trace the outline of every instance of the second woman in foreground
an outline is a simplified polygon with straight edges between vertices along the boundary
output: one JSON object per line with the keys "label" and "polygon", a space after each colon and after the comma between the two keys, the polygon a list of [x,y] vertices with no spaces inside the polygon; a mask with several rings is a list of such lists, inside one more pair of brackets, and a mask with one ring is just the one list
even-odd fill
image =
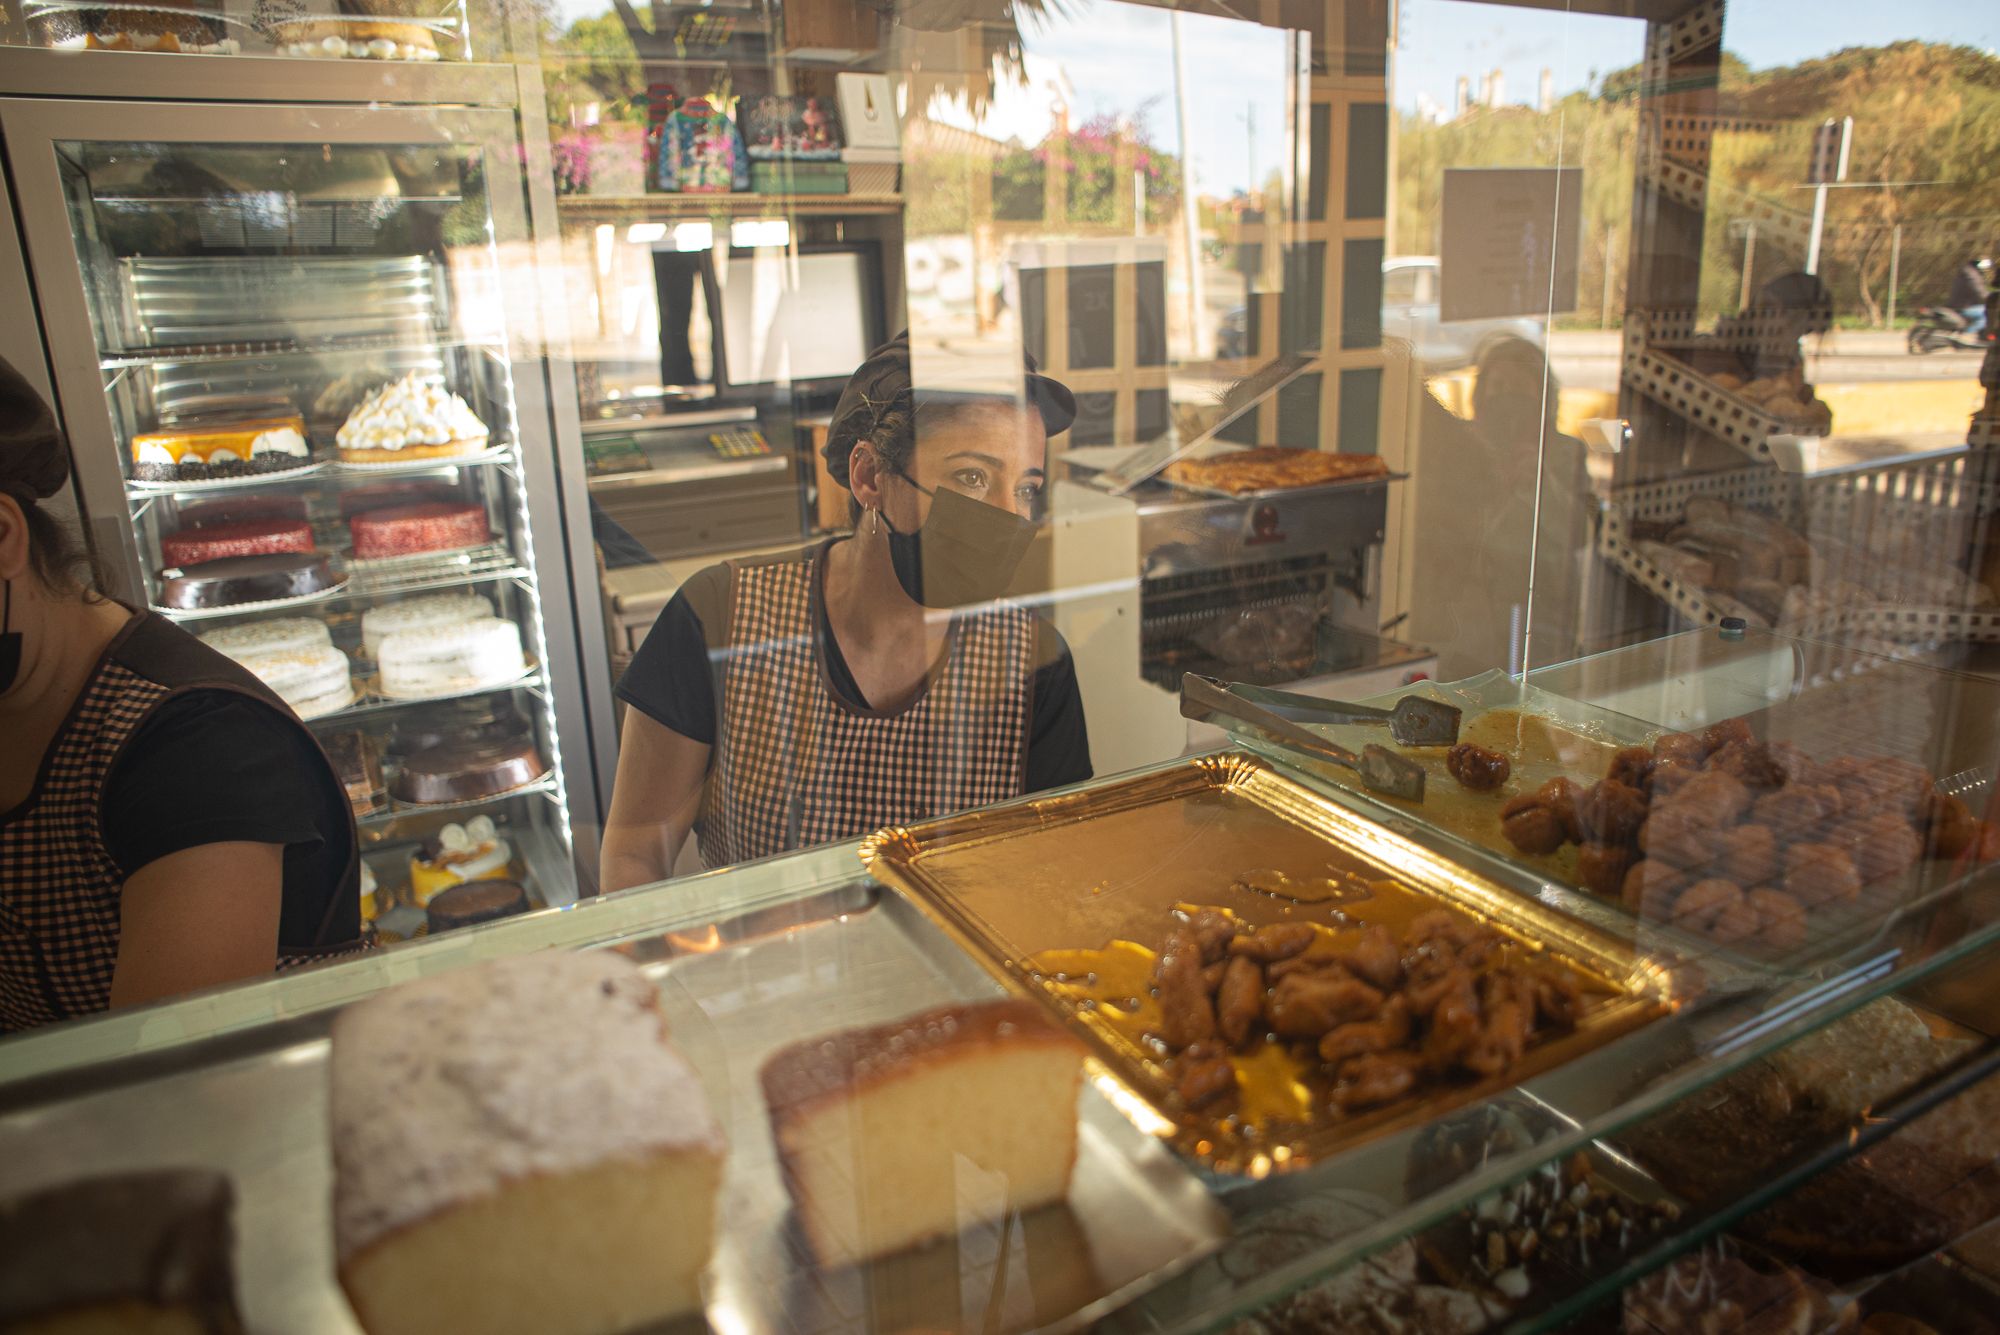
{"label": "second woman in foreground", "polygon": [[1026,364],[1018,397],[932,394],[912,387],[907,335],[872,352],[839,399],[825,449],[829,472],[854,495],[856,532],[795,553],[710,567],[688,581],[663,612],[617,689],[628,707],[603,853],[601,889],[614,890],[667,878],[691,829],[709,867],[763,857],[1085,779],[1091,774],[1082,706],[1068,649],[1054,629],[1031,611],[998,599],[1023,559],[1043,507],[1048,437],[1067,429],[1076,412],[1072,393]]}

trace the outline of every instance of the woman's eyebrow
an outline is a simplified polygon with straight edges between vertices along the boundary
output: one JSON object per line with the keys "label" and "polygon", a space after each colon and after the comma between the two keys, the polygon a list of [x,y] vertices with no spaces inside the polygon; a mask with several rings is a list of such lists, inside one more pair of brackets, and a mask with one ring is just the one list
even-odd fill
{"label": "woman's eyebrow", "polygon": [[947,459],[966,459],[985,464],[990,467],[997,469],[1003,467],[1003,462],[999,457],[987,453],[969,450],[959,450],[947,455]]}

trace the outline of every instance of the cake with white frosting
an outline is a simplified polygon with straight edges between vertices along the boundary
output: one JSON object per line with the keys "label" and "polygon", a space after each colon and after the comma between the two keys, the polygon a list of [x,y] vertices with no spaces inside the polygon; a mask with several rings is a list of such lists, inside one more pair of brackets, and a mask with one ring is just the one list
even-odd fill
{"label": "cake with white frosting", "polygon": [[208,481],[289,470],[312,462],[302,418],[290,416],[203,427],[179,427],[140,434],[132,438],[133,477],[144,482]]}
{"label": "cake with white frosting", "polygon": [[355,407],[335,436],[342,461],[358,463],[385,463],[477,453],[487,445],[489,431],[463,399],[441,385],[428,382],[420,372],[413,372],[372,392]]}
{"label": "cake with white frosting", "polygon": [[406,984],[348,1007],[333,1024],[329,1077],[335,1246],[340,1282],[369,1335],[477,1330],[485,1335],[603,1335],[650,1326],[701,1306],[700,1278],[710,1254],[726,1144],[697,1075],[670,1042],[655,987],[632,960],[598,951],[517,956]]}
{"label": "cake with white frosting", "polygon": [[368,609],[362,616],[364,652],[370,660],[379,660],[381,642],[396,632],[437,628],[494,616],[494,604],[484,596],[468,593],[442,593],[416,597]]}
{"label": "cake with white frosting", "polygon": [[433,627],[398,631],[384,636],[376,651],[381,694],[399,698],[418,698],[456,693],[501,684],[519,678],[527,671],[518,626],[495,617],[481,617]]}
{"label": "cake with white frosting", "polygon": [[463,883],[484,879],[507,879],[513,856],[510,844],[499,837],[494,820],[482,814],[462,824],[449,823],[411,854],[410,866],[412,895],[418,907],[425,907],[438,892]]}
{"label": "cake with white frosting", "polygon": [[199,638],[208,646],[239,662],[257,655],[308,651],[332,645],[330,630],[324,622],[307,617],[284,617],[235,624],[204,632]]}
{"label": "cake with white frosting", "polygon": [[279,695],[303,719],[317,718],[353,704],[355,697],[349,658],[329,644],[306,648],[246,655],[236,660]]}

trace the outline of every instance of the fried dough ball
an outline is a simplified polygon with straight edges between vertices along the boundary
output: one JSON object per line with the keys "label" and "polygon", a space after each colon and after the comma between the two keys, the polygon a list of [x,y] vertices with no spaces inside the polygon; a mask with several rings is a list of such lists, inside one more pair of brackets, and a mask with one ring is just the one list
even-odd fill
{"label": "fried dough ball", "polygon": [[1231,1046],[1241,1047],[1248,1041],[1262,1015],[1265,983],[1262,967],[1252,959],[1239,955],[1229,958],[1216,997],[1217,1024],[1220,1034]]}
{"label": "fried dough ball", "polygon": [[1475,744],[1462,742],[1450,747],[1446,757],[1446,766],[1449,773],[1463,786],[1474,791],[1489,791],[1502,785],[1511,774],[1511,763],[1506,756]]}
{"label": "fried dough ball", "polygon": [[1707,767],[1710,771],[1729,774],[1754,791],[1767,791],[1781,788],[1787,781],[1786,773],[1764,744],[1754,742],[1732,742],[1718,750],[1709,760]]}
{"label": "fried dough ball", "polygon": [[1265,1011],[1274,1031],[1282,1037],[1316,1040],[1335,1026],[1374,1015],[1384,1003],[1384,993],[1341,971],[1286,975],[1272,991]]}
{"label": "fried dough ball", "polygon": [[1921,839],[1905,820],[1889,811],[1883,811],[1856,822],[1848,829],[1844,840],[1863,883],[1873,883],[1889,879],[1901,873],[1920,859],[1923,851]]}
{"label": "fried dough ball", "polygon": [[1822,843],[1800,843],[1787,848],[1784,856],[1785,868],[1780,887],[1808,909],[1822,905],[1851,903],[1858,898],[1862,885],[1861,877],[1846,849],[1835,845]]}
{"label": "fried dough ball", "polygon": [[1681,870],[1662,860],[1647,858],[1632,865],[1625,874],[1621,890],[1621,902],[1626,909],[1649,921],[1663,921],[1668,919],[1673,901],[1689,883],[1688,878]]}
{"label": "fried dough ball", "polygon": [[1733,882],[1716,877],[1693,883],[1677,898],[1672,909],[1671,922],[1677,927],[1703,935],[1709,935],[1712,927],[1722,913],[1742,906],[1743,896],[1740,887]]}
{"label": "fried dough ball", "polygon": [[1794,842],[1811,840],[1841,812],[1840,790],[1829,784],[1791,784],[1779,790],[1759,797],[1753,805],[1751,819],[1756,823],[1770,827],[1781,839]]}
{"label": "fried dough ball", "polygon": [[1620,897],[1627,871],[1636,857],[1625,844],[1585,843],[1579,851],[1577,872],[1579,883],[1592,894],[1609,899]]}
{"label": "fried dough ball", "polygon": [[1645,790],[1657,762],[1652,752],[1643,747],[1627,747],[1616,752],[1612,758],[1606,776],[1607,781],[1617,782],[1636,789]]}
{"label": "fried dough ball", "polygon": [[1796,898],[1779,890],[1763,887],[1750,890],[1746,896],[1746,903],[1757,913],[1758,925],[1755,936],[1757,943],[1772,953],[1785,954],[1795,950],[1804,943],[1807,929],[1806,911]]}
{"label": "fried dough ball", "polygon": [[1555,852],[1567,842],[1569,832],[1566,824],[1554,810],[1538,803],[1529,795],[1511,801],[1502,816],[1502,833],[1520,852],[1530,855],[1547,855]]}
{"label": "fried dough ball", "polygon": [[1675,795],[1690,781],[1702,772],[1696,764],[1681,761],[1661,760],[1656,762],[1648,776],[1648,791],[1655,802]]}
{"label": "fried dough ball", "polygon": [[1648,857],[1686,869],[1699,868],[1711,861],[1716,853],[1716,826],[1693,807],[1672,802],[1655,806],[1639,831],[1639,845]]}
{"label": "fried dough ball", "polygon": [[1735,743],[1751,743],[1755,741],[1754,734],[1747,720],[1739,717],[1722,721],[1709,726],[1697,734],[1707,754],[1712,755]]}
{"label": "fried dough ball", "polygon": [[1698,767],[1708,754],[1708,748],[1697,735],[1685,733],[1664,733],[1656,740],[1652,749],[1658,762],[1681,764]]}
{"label": "fried dough ball", "polygon": [[1758,909],[1751,904],[1747,895],[1740,895],[1719,911],[1710,922],[1707,929],[1707,936],[1718,944],[1728,946],[1738,945],[1751,941],[1759,932],[1761,921]]}
{"label": "fried dough ball", "polygon": [[1927,835],[1927,845],[1932,857],[1950,860],[1957,858],[1974,845],[1979,835],[1979,823],[1962,800],[1954,796],[1934,792],[1927,802],[1923,813]]}
{"label": "fried dough ball", "polygon": [[1794,785],[1819,783],[1824,781],[1822,768],[1811,756],[1795,743],[1782,740],[1766,742],[1767,752],[1782,772],[1787,786]]}
{"label": "fried dough ball", "polygon": [[1755,885],[1776,878],[1780,869],[1777,840],[1772,830],[1766,826],[1749,824],[1723,831],[1717,839],[1717,868],[1721,875],[1742,885]]}
{"label": "fried dough ball", "polygon": [[1624,845],[1633,842],[1647,816],[1648,802],[1646,795],[1637,788],[1612,779],[1606,779],[1585,792],[1575,803],[1577,823],[1584,842],[1612,845]]}
{"label": "fried dough ball", "polygon": [[1689,810],[1713,828],[1718,829],[1734,824],[1750,806],[1751,796],[1749,789],[1734,776],[1720,771],[1705,770],[1688,781],[1673,794],[1671,801],[1677,807]]}

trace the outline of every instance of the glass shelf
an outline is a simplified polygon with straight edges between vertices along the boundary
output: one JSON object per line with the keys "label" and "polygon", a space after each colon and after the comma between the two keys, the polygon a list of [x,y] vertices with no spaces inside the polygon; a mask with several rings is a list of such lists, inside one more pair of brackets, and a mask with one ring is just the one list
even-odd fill
{"label": "glass shelf", "polygon": [[342,602],[413,592],[441,590],[503,580],[529,581],[533,574],[502,544],[451,553],[439,558],[411,558],[406,565],[398,561],[396,569],[360,569],[356,567],[390,564],[353,562],[341,567],[347,578],[337,587],[289,601],[194,609],[153,608],[160,614],[178,622],[215,620],[236,615],[260,615],[274,611],[321,607]]}
{"label": "glass shelf", "polygon": [[390,798],[386,809],[357,819],[357,827],[365,834],[375,834],[392,830],[402,820],[481,809],[518,798],[541,797],[559,801],[560,794],[557,776],[551,771],[531,783],[501,792],[455,802],[419,804],[402,802]]}
{"label": "glass shelf", "polygon": [[537,668],[509,681],[438,695],[411,698],[389,697],[372,690],[358,691],[356,702],[344,708],[303,720],[311,727],[340,727],[407,709],[451,701],[525,690],[542,700],[548,683],[545,674]]}
{"label": "glass shelf", "polygon": [[308,357],[321,358],[388,352],[473,351],[504,360],[508,355],[505,345],[495,340],[414,337],[406,331],[374,337],[350,336],[303,342],[255,340],[222,344],[196,344],[113,353],[100,358],[100,371],[111,372],[183,364],[224,363],[248,359]]}
{"label": "glass shelf", "polygon": [[127,481],[127,494],[136,520],[149,505],[164,497],[204,498],[279,487],[295,482],[322,482],[330,478],[381,480],[431,476],[460,469],[498,469],[519,481],[518,456],[510,443],[470,456],[421,460],[382,466],[344,464],[336,458],[323,460],[301,469],[230,479],[223,486],[213,482],[157,483]]}

